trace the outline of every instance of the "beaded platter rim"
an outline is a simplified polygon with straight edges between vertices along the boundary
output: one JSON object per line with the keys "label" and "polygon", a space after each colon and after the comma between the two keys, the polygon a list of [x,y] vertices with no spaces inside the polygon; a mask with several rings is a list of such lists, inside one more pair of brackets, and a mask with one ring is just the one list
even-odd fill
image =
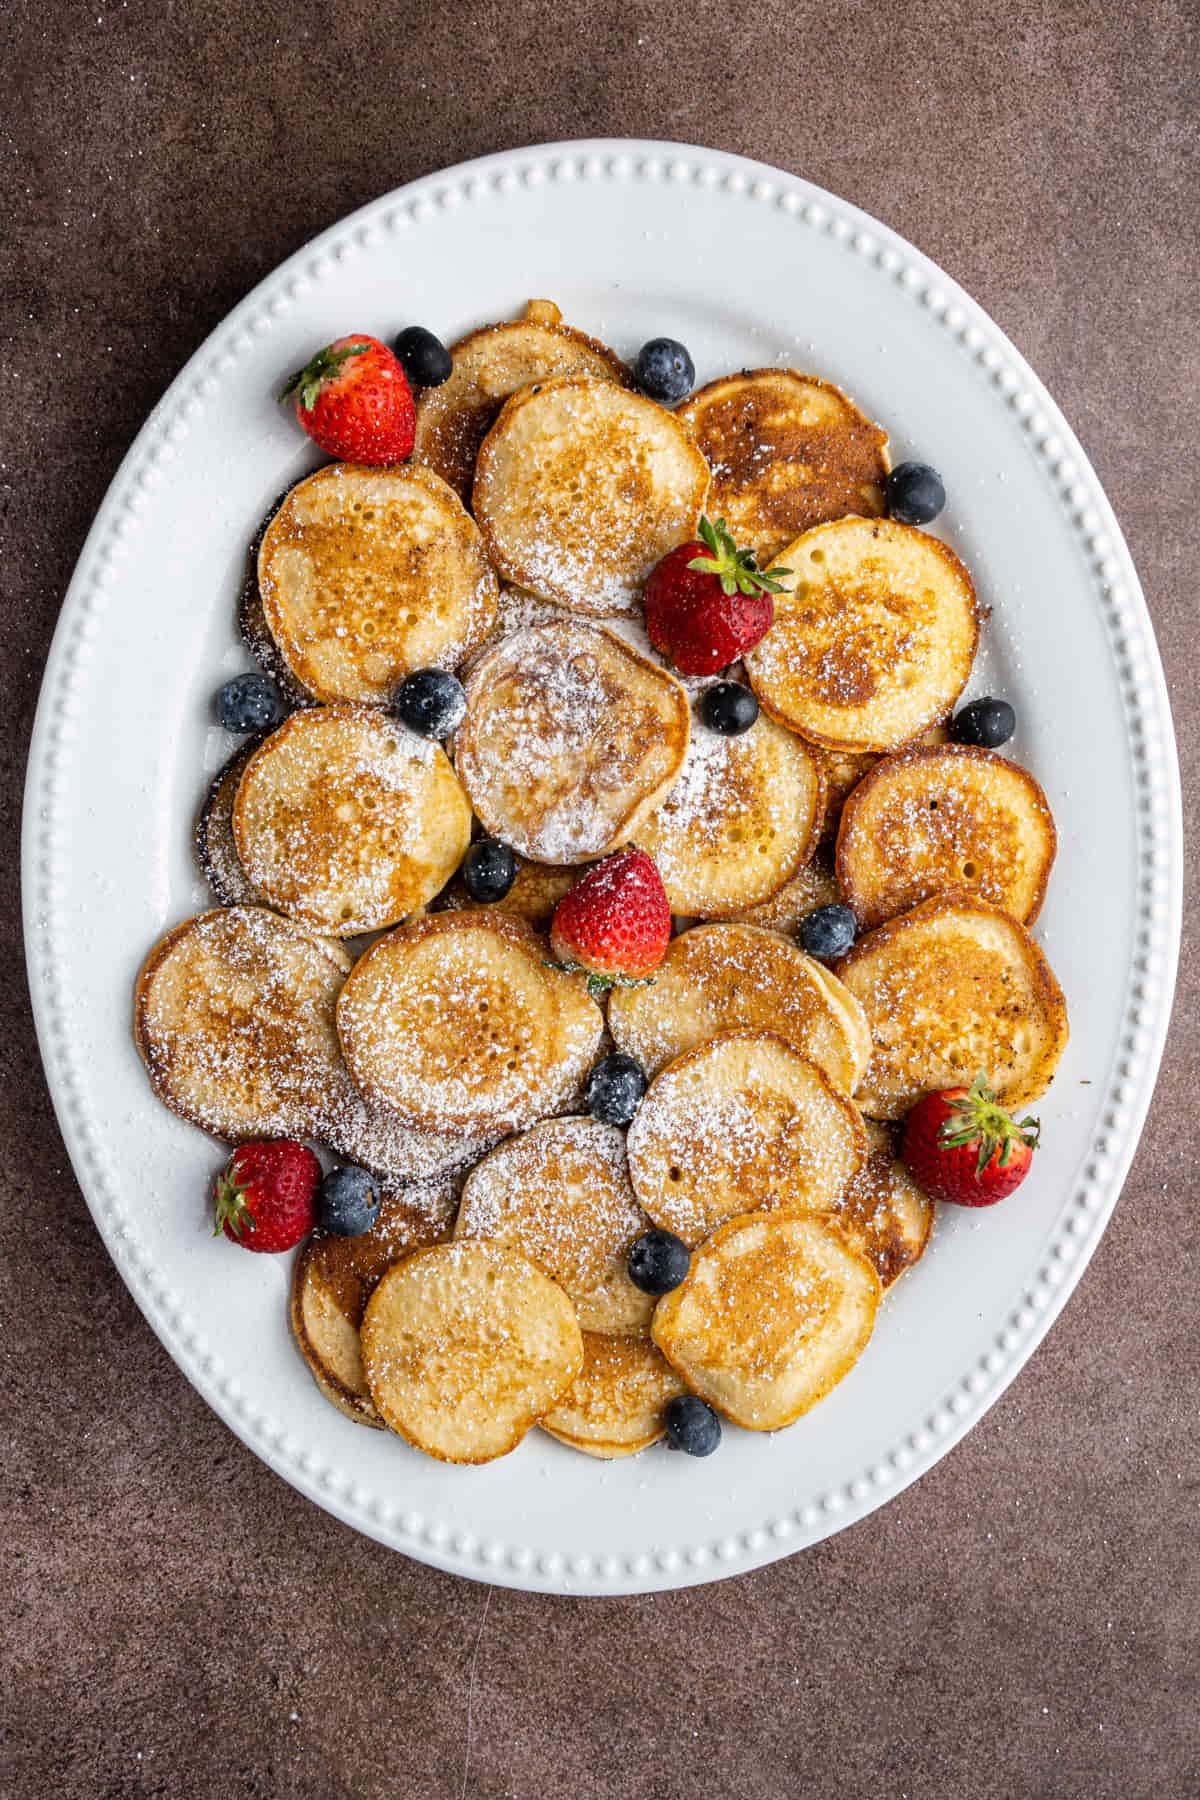
{"label": "beaded platter rim", "polygon": [[[1132,1159],[1152,1095],[1169,1021],[1183,905],[1181,800],[1170,710],[1153,630],[1131,558],[1098,478],[1049,394],[999,328],[948,276],[891,230],[823,190],[767,165],[701,147],[637,140],[597,140],[537,146],[490,156],[423,178],[371,202],[300,249],[235,307],[174,381],[128,451],[96,516],[67,593],[46,667],[31,746],[23,818],[22,876],[25,942],[33,1007],[49,1086],[74,1171],[111,1256],[154,1332],[215,1411],[260,1458],[319,1505],[371,1537],[454,1574],[547,1592],[614,1594],[677,1587],[746,1571],[826,1537],[863,1517],[929,1469],[975,1424],[1026,1362],[1066,1302],[1101,1236]],[[62,981],[65,924],[58,910],[61,796],[81,753],[75,727],[90,642],[112,597],[114,573],[181,440],[243,356],[312,286],[349,258],[454,209],[497,203],[524,187],[608,182],[717,190],[775,210],[800,229],[827,236],[872,266],[881,280],[944,327],[949,345],[1011,409],[1082,546],[1118,681],[1131,767],[1138,867],[1134,961],[1126,986],[1118,1052],[1089,1157],[1042,1259],[987,1350],[948,1386],[940,1403],[871,1465],[801,1504],[721,1537],[611,1555],[569,1554],[448,1529],[318,1460],[254,1408],[139,1247],[86,1099],[86,1076],[72,1042],[68,991]]]}

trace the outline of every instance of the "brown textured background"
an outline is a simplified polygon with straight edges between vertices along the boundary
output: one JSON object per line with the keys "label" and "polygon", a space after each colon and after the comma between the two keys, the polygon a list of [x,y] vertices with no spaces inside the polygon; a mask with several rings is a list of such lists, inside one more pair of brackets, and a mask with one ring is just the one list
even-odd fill
{"label": "brown textured background", "polygon": [[672,1596],[598,1603],[490,1592],[386,1553],[308,1505],[239,1446],[176,1372],[117,1280],[66,1165],[39,1069],[20,971],[16,843],[24,757],[46,642],[89,520],[141,420],[188,356],[245,290],[311,235],[384,189],[471,155],[538,140],[600,134],[674,137],[741,151],[799,172],[875,213],[937,259],[997,318],[1051,386],[1100,471],[1138,560],[1171,684],[1195,845],[1200,725],[1195,509],[1200,267],[1200,13],[1193,1],[847,5],[758,0],[748,7],[474,0],[439,6],[315,0],[8,0],[0,15],[5,81],[0,120],[0,427],[3,912],[8,967],[0,1057],[0,1137],[6,1181],[2,1284],[4,1574],[0,1789],[5,1796],[303,1796],[305,1800],[534,1796],[539,1800],[787,1800],[803,1795],[1174,1800],[1200,1791],[1197,1739],[1197,1197],[1193,1094],[1200,1063],[1200,952],[1186,945],[1174,1029],[1149,1129],[1115,1219],[1077,1294],[1032,1364],[964,1445],[887,1509],[820,1547],[748,1578]]}

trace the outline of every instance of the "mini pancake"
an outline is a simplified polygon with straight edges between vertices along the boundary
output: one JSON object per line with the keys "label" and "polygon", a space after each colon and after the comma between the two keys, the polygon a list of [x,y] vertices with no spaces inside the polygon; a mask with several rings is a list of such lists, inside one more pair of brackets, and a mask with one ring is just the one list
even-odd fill
{"label": "mini pancake", "polygon": [[443,1181],[386,1194],[378,1222],[367,1232],[350,1237],[315,1231],[295,1262],[290,1319],[298,1346],[325,1397],[350,1419],[381,1429],[381,1423],[370,1396],[362,1361],[359,1332],[367,1301],[385,1271],[412,1250],[445,1239],[452,1224],[459,1186],[455,1181]]}
{"label": "mini pancake", "polygon": [[832,976],[787,938],[754,926],[730,923],[696,926],[673,938],[652,984],[612,990],[607,1021],[617,1048],[635,1057],[652,1077],[671,1061],[721,1033],[734,1030],[771,1031],[819,1066],[840,1093],[851,1094],[864,1073],[869,1059],[869,1035],[859,1007]]}
{"label": "mini pancake", "polygon": [[417,1250],[386,1271],[367,1304],[360,1333],[364,1368],[373,1404],[385,1424],[415,1446],[443,1462],[479,1464],[506,1454],[570,1388],[583,1364],[583,1341],[570,1299],[540,1268],[510,1246],[480,1240],[456,1242]]}
{"label": "mini pancake", "polygon": [[505,400],[519,389],[561,374],[584,374],[628,386],[628,371],[614,353],[598,341],[563,324],[559,307],[545,300],[530,301],[521,320],[485,326],[464,336],[451,346],[452,371],[446,383],[417,393],[414,460],[431,468],[469,505],[478,451]]}
{"label": "mini pancake", "polygon": [[737,542],[755,549],[762,562],[774,557],[801,533],[821,523],[854,514],[878,517],[885,512],[883,486],[889,467],[886,435],[833,384],[786,368],[764,368],[723,377],[701,388],[676,413],[689,424],[714,475],[707,510],[725,518]]}
{"label": "mini pancake", "polygon": [[569,866],[535,863],[517,856],[517,873],[512,886],[501,900],[484,904],[471,899],[461,878],[456,878],[438,899],[436,909],[450,911],[479,910],[504,914],[522,919],[537,930],[548,932],[555,908],[578,878],[578,869]]}
{"label": "mini pancake", "polygon": [[694,1247],[722,1220],[749,1209],[826,1211],[835,1206],[848,1180],[866,1159],[868,1145],[856,1107],[835,1091],[821,1071],[784,1040],[768,1032],[728,1032],[679,1057],[654,1078],[628,1133],[629,1168],[636,1196],[652,1220]]}
{"label": "mini pancake", "polygon": [[1002,1105],[1012,1108],[1037,1099],[1049,1086],[1069,1037],[1065,999],[1043,953],[1024,927],[998,910],[960,892],[929,900],[862,937],[836,968],[836,974],[864,1008],[872,1035],[873,1060],[855,1096],[863,1112],[880,1119],[900,1119],[925,1092],[968,1084],[979,1070],[986,1071]]}
{"label": "mini pancake", "polygon": [[583,1334],[584,1366],[569,1390],[540,1421],[542,1429],[563,1443],[596,1458],[608,1460],[638,1453],[664,1436],[666,1404],[686,1389],[659,1350],[644,1338],[604,1336],[584,1330]]}
{"label": "mini pancake", "polygon": [[627,1333],[647,1330],[655,1301],[631,1282],[626,1268],[630,1244],[650,1226],[630,1186],[623,1132],[589,1117],[548,1120],[498,1146],[473,1169],[464,1187],[455,1233],[457,1238],[486,1238],[513,1244],[554,1278],[573,1301],[582,1329],[593,1332]]}
{"label": "mini pancake", "polygon": [[374,944],[356,964],[337,1003],[337,1027],[348,1068],[365,1096],[392,1108],[406,1124],[437,1133],[499,1134],[528,1126],[541,1117],[567,1111],[578,1099],[603,1037],[604,1018],[582,979],[552,965],[548,944],[521,921],[491,912],[431,914],[407,923]]}
{"label": "mini pancake", "polygon": [[255,889],[239,859],[233,833],[233,809],[242,773],[254,752],[265,739],[260,733],[242,744],[213,777],[196,823],[193,842],[197,861],[216,899],[222,906],[245,905],[264,906],[265,898]]}
{"label": "mini pancake", "polygon": [[467,713],[454,741],[457,773],[484,828],[532,861],[566,865],[593,859],[628,842],[667,793],[682,769],[689,739],[690,709],[686,691],[665,670],[605,628],[576,619],[518,631],[483,657],[466,680]]}
{"label": "mini pancake", "polygon": [[795,934],[804,918],[819,907],[840,902],[842,897],[832,867],[820,856],[801,866],[776,894],[766,901],[739,911],[730,921],[759,927],[790,935]]}
{"label": "mini pancake", "polygon": [[1056,848],[1056,831],[1045,793],[1031,774],[993,751],[966,745],[911,750],[885,759],[856,787],[845,806],[838,835],[837,862],[840,885],[862,923],[869,928],[942,891],[971,892],[1028,925],[1040,909]]}
{"label": "mini pancake", "polygon": [[822,817],[822,787],[819,766],[801,740],[762,714],[748,731],[736,736],[722,736],[695,720],[682,771],[662,804],[637,832],[639,845],[655,859],[674,914],[692,917],[724,917],[772,897],[810,855]]}
{"label": "mini pancake", "polygon": [[268,524],[257,557],[257,578],[262,620],[294,683],[308,696],[322,701],[385,702],[399,682],[414,669],[431,666],[453,669],[487,637],[496,614],[498,587],[476,526],[453,491],[430,470],[413,464],[381,470],[332,463],[294,486]]}
{"label": "mini pancake", "polygon": [[904,745],[949,715],[970,674],[978,636],[976,597],[969,573],[947,545],[920,530],[891,521],[848,518],[815,528],[790,544],[774,565],[789,569],[775,600],[775,624],[744,657],[749,680],[764,708],[817,746],[849,751],[886,751]]}
{"label": "mini pancake", "polygon": [[934,1204],[912,1178],[897,1155],[890,1129],[874,1121],[865,1121],[870,1154],[861,1169],[850,1179],[832,1215],[853,1247],[872,1264],[885,1290],[920,1259],[927,1247],[934,1220]]}
{"label": "mini pancake", "polygon": [[827,1217],[754,1213],[724,1223],[696,1252],[684,1283],[658,1303],[653,1339],[688,1386],[737,1423],[750,1430],[777,1430],[790,1424],[829,1394],[853,1367],[870,1340],[881,1292],[879,1279],[869,1262],[852,1249],[841,1229]]}
{"label": "mini pancake", "polygon": [[[825,800],[821,831],[821,846],[831,846],[835,843],[842,812],[847,799],[857,786],[880,763],[881,755],[871,752],[857,752],[827,749],[813,749],[825,777]],[[923,734],[911,748],[948,742],[945,725],[935,725]]]}
{"label": "mini pancake", "polygon": [[337,997],[350,964],[338,946],[267,910],[237,905],[201,914],[170,931],[148,955],[136,983],[134,1017],[135,1040],[158,1098],[184,1118],[228,1142],[263,1137],[320,1137],[327,1119],[347,1102],[349,1083],[339,1052],[334,1021]]}
{"label": "mini pancake", "polygon": [[668,551],[695,536],[709,484],[708,466],[685,426],[658,405],[607,380],[565,375],[524,389],[507,401],[479,450],[473,493],[473,507],[492,560],[502,577],[540,597],[596,617],[634,612],[645,578]]}
{"label": "mini pancake", "polygon": [[384,928],[425,906],[454,874],[470,841],[472,812],[442,747],[367,707],[314,707],[294,714],[256,749],[242,772],[231,823],[238,857],[252,885],[283,911],[316,929],[341,937]]}

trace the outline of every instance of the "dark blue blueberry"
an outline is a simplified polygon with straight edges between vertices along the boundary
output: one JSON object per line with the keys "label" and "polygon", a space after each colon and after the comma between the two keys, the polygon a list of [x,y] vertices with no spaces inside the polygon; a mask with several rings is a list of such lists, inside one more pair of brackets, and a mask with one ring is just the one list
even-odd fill
{"label": "dark blue blueberry", "polygon": [[685,345],[666,337],[651,340],[642,347],[637,356],[634,367],[635,378],[639,387],[650,398],[671,407],[682,400],[691,392],[695,379],[695,367]]}
{"label": "dark blue blueberry", "polygon": [[647,1080],[643,1070],[635,1058],[623,1052],[613,1052],[595,1065],[588,1079],[586,1091],[586,1103],[592,1116],[604,1123],[623,1127],[630,1123],[646,1090]]}
{"label": "dark blue blueberry", "polygon": [[728,736],[741,735],[753,726],[759,715],[759,704],[754,694],[748,687],[734,681],[723,681],[706,690],[702,698],[700,708],[704,723],[714,732]]}
{"label": "dark blue blueberry", "polygon": [[946,504],[945,488],[940,475],[930,465],[908,460],[896,466],[889,474],[885,483],[885,499],[888,515],[896,521],[910,525],[924,525],[936,518]]}
{"label": "dark blue blueberry", "polygon": [[421,326],[410,326],[400,333],[394,344],[395,353],[411,383],[423,387],[441,386],[452,373],[452,359],[447,347],[433,334]]}
{"label": "dark blue blueberry", "polygon": [[644,1233],[633,1242],[628,1255],[628,1274],[634,1285],[648,1294],[661,1296],[677,1288],[687,1276],[690,1264],[690,1253],[682,1240],[671,1231],[655,1228]]}
{"label": "dark blue blueberry", "polygon": [[846,905],[834,903],[822,906],[805,916],[799,927],[799,941],[806,954],[822,960],[831,960],[848,953],[856,937],[857,923],[853,911]]}
{"label": "dark blue blueberry", "polygon": [[267,675],[257,671],[240,675],[225,683],[216,694],[216,710],[220,724],[231,733],[244,735],[265,730],[280,723],[287,714],[287,705],[276,683]]}
{"label": "dark blue blueberry", "polygon": [[720,1418],[707,1402],[695,1395],[686,1394],[674,1397],[665,1408],[665,1421],[668,1440],[675,1448],[692,1456],[703,1457],[712,1454],[720,1443],[722,1432]]}
{"label": "dark blue blueberry", "polygon": [[461,865],[461,875],[469,898],[481,904],[491,904],[503,899],[509,892],[516,877],[518,866],[515,854],[508,846],[493,838],[485,838],[471,845]]}
{"label": "dark blue blueberry", "polygon": [[443,738],[455,731],[465,715],[466,699],[462,685],[451,673],[435,668],[427,668],[416,671],[407,677],[396,691],[392,704],[394,712],[407,727],[420,735],[431,738]]}
{"label": "dark blue blueberry", "polygon": [[984,697],[970,703],[956,714],[949,727],[949,734],[952,741],[959,744],[996,748],[1008,741],[1016,730],[1016,716],[1013,707],[1005,700],[993,697]]}
{"label": "dark blue blueberry", "polygon": [[317,1208],[317,1223],[327,1232],[342,1236],[355,1236],[372,1229],[380,1216],[382,1200],[378,1182],[366,1170],[354,1165],[336,1167],[324,1176],[318,1195]]}

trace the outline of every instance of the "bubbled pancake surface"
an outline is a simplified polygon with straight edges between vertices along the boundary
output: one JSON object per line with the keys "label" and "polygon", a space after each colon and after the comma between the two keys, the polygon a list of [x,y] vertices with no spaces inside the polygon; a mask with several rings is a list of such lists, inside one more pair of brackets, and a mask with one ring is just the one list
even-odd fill
{"label": "bubbled pancake surface", "polygon": [[832,1214],[853,1247],[873,1265],[885,1290],[924,1255],[934,1221],[934,1205],[908,1173],[897,1154],[891,1130],[874,1120],[865,1121],[869,1150],[867,1160],[850,1180]]}
{"label": "bubbled pancake surface", "polygon": [[862,1120],[852,1103],[835,1091],[818,1067],[772,1033],[726,1032],[678,1058],[654,1078],[627,1135],[629,1163],[635,1194],[653,1221],[694,1247],[723,1219],[755,1208],[824,1211],[835,1205],[845,1185],[867,1156]]}
{"label": "bubbled pancake surface", "polygon": [[609,1001],[609,1027],[618,1048],[636,1057],[651,1076],[671,1061],[720,1033],[735,1030],[764,1030],[778,1034],[820,1067],[838,1089],[849,1095],[864,1071],[851,1017],[835,1000],[840,984],[826,982],[822,968],[788,939],[759,927],[725,923],[696,926],[674,937],[652,983],[633,988],[614,988]]}
{"label": "bubbled pancake surface", "polygon": [[907,743],[949,714],[970,673],[979,631],[974,588],[966,568],[946,545],[922,531],[890,521],[848,518],[815,528],[790,544],[777,561],[789,570],[774,598],[775,624],[743,658],[751,684],[767,711],[817,745],[852,751],[886,751]]}
{"label": "bubbled pancake surface", "polygon": [[570,1387],[583,1364],[583,1341],[570,1299],[540,1268],[511,1247],[477,1239],[417,1250],[383,1275],[366,1307],[361,1332],[363,1362],[372,1400],[384,1423],[429,1455],[454,1463],[482,1463],[507,1453]]}
{"label": "bubbled pancake surface", "polygon": [[430,666],[452,669],[487,636],[495,616],[498,587],[477,528],[456,495],[432,471],[412,464],[384,470],[332,463],[294,487],[268,525],[258,553],[257,574],[263,618],[273,642],[296,683],[316,700],[382,703],[414,669]]}
{"label": "bubbled pancake surface", "polygon": [[630,1186],[623,1131],[590,1118],[576,1117],[542,1122],[521,1135],[506,1140],[479,1163],[466,1180],[456,1226],[456,1237],[493,1239],[515,1245],[557,1281],[572,1300],[584,1331],[627,1333],[647,1330],[655,1301],[629,1281],[627,1266],[629,1246],[650,1225]]}
{"label": "bubbled pancake surface", "polygon": [[685,1391],[683,1383],[654,1344],[644,1338],[606,1336],[583,1331],[584,1362],[572,1386],[540,1421],[542,1429],[566,1444],[596,1458],[608,1460],[637,1453],[660,1439],[665,1434],[665,1411],[668,1401]]}
{"label": "bubbled pancake surface", "polygon": [[1031,774],[991,750],[948,744],[939,748],[917,749],[883,759],[855,789],[845,805],[838,836],[837,865],[840,885],[863,925],[870,928],[936,894],[950,890],[970,892],[1028,925],[1040,909],[1056,848],[1056,829],[1044,791]]}
{"label": "bubbled pancake surface", "polygon": [[262,1136],[319,1136],[324,1123],[346,1102],[348,1084],[337,1043],[334,1006],[350,963],[336,946],[268,910],[239,906],[207,912],[175,928],[152,950],[139,975],[135,996],[135,1039],[157,1094],[171,1109],[218,1136],[236,1142]]}
{"label": "bubbled pancake surface", "polygon": [[609,630],[577,619],[523,629],[502,641],[476,664],[467,680],[467,714],[456,736],[454,765],[483,827],[530,860],[563,865],[592,859],[626,843],[675,782],[684,763],[690,731],[690,709],[686,691],[666,671]]}
{"label": "bubbled pancake surface", "polygon": [[628,386],[628,372],[614,353],[598,341],[561,323],[557,308],[546,302],[533,302],[525,319],[486,326],[470,333],[451,346],[452,372],[444,384],[417,393],[414,460],[431,468],[469,505],[479,449],[506,399],[521,388],[557,375],[579,373]]}
{"label": "bubbled pancake surface", "polygon": [[840,902],[841,896],[832,867],[823,857],[818,856],[800,867],[778,891],[767,900],[731,915],[730,922],[750,924],[787,934],[795,934],[806,915],[820,906]]}
{"label": "bubbled pancake surface", "polygon": [[771,560],[801,533],[820,523],[852,514],[879,516],[884,512],[883,483],[888,472],[887,435],[831,383],[784,368],[765,368],[722,377],[702,388],[679,408],[676,415],[688,423],[713,473],[707,511],[725,518],[737,542],[755,549],[761,562]]}
{"label": "bubbled pancake surface", "polygon": [[674,914],[695,917],[723,917],[768,899],[781,888],[809,856],[822,817],[820,768],[801,740],[762,713],[751,728],[742,734],[725,737],[694,719],[687,754],[680,773],[663,802],[638,830],[638,842],[656,861]]}
{"label": "bubbled pancake surface", "polygon": [[547,943],[518,919],[489,912],[432,914],[399,927],[365,953],[347,980],[337,1008],[337,1025],[347,1064],[363,1092],[393,1109],[408,1124],[434,1132],[504,1133],[570,1108],[599,1049],[605,1022],[583,979],[553,967]]}
{"label": "bubbled pancake surface", "polygon": [[660,1302],[654,1321],[653,1338],[688,1386],[746,1429],[777,1430],[789,1424],[826,1396],[854,1365],[871,1337],[880,1294],[879,1279],[869,1262],[854,1251],[837,1225],[825,1217],[757,1213],[732,1219],[716,1231],[695,1253],[685,1282]]}
{"label": "bubbled pancake surface", "polygon": [[294,714],[253,753],[241,776],[232,821],[238,857],[251,882],[279,909],[321,931],[344,937],[383,928],[426,905],[454,874],[470,840],[472,812],[443,748],[371,708],[342,705],[307,709]]}
{"label": "bubbled pancake surface", "polygon": [[479,451],[472,503],[494,565],[503,578],[545,599],[596,617],[633,612],[648,574],[668,551],[695,536],[709,483],[708,467],[685,426],[656,403],[604,380],[568,375],[523,389],[507,401]]}
{"label": "bubbled pancake surface", "polygon": [[985,1070],[1003,1106],[1021,1106],[1039,1097],[1049,1086],[1068,1039],[1065,999],[1045,957],[1024,926],[967,895],[949,894],[921,904],[862,937],[837,967],[837,975],[864,1007],[872,1037],[872,1061],[855,1097],[864,1112],[879,1119],[900,1119],[925,1092],[970,1084],[978,1070]]}

